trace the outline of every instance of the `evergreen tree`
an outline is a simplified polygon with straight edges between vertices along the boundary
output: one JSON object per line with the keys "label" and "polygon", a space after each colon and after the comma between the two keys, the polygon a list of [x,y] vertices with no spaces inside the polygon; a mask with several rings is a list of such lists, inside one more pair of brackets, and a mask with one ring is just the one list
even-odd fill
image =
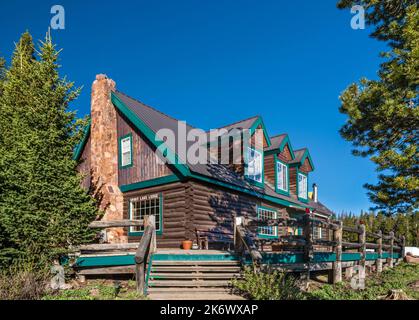
{"label": "evergreen tree", "polygon": [[6,73],[0,103],[1,118],[0,125],[1,138],[0,143],[0,264],[8,264],[15,258],[26,257],[35,253],[48,258],[52,258],[67,251],[69,246],[92,241],[93,233],[87,226],[98,214],[95,202],[81,187],[81,179],[76,170],[76,163],[72,158],[74,148],[80,137],[80,124],[75,117],[75,113],[69,111],[69,104],[78,97],[79,90],[74,88],[74,84],[59,76],[57,60],[59,55],[49,35],[41,43],[37,59],[30,33],[24,33],[17,45],[13,54],[11,67]]}
{"label": "evergreen tree", "polygon": [[388,41],[391,51],[382,54],[386,61],[380,65],[379,80],[362,79],[359,84],[352,84],[343,93],[340,98],[342,103],[340,111],[348,116],[348,120],[341,130],[341,135],[347,140],[352,142],[355,148],[354,155],[368,157],[377,165],[378,177],[379,181],[377,185],[365,184],[370,198],[377,206],[373,209],[383,210],[389,214],[397,212],[405,212],[418,209],[419,171],[419,149],[418,145],[419,111],[418,107],[419,99],[418,93],[419,79],[419,11],[416,1],[387,1],[361,0],[355,1],[343,0],[338,3],[339,8],[347,8],[356,4],[363,5],[367,11],[366,22],[375,27],[372,36],[380,40]]}

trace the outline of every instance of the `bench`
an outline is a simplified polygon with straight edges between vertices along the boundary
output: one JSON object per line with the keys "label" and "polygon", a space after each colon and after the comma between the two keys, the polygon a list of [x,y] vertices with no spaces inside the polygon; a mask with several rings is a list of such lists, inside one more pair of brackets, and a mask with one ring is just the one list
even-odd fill
{"label": "bench", "polygon": [[227,244],[229,249],[233,242],[233,233],[228,233],[224,232],[207,230],[203,229],[199,229],[195,229],[197,243],[200,250],[208,250],[209,248],[209,242],[214,243]]}

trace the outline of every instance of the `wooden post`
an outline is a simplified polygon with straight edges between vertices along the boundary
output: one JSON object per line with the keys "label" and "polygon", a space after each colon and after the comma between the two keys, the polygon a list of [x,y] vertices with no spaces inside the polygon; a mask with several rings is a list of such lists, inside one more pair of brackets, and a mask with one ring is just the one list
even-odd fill
{"label": "wooden post", "polygon": [[406,237],[404,236],[402,236],[401,243],[401,260],[403,261],[404,258],[406,253],[405,250],[406,241]]}
{"label": "wooden post", "polygon": [[390,233],[390,254],[389,263],[389,267],[392,268],[394,264],[393,254],[394,252],[394,247],[393,249],[394,243],[394,233],[392,230]]}
{"label": "wooden post", "polygon": [[360,232],[359,237],[359,243],[361,246],[359,249],[360,254],[360,258],[359,265],[361,269],[360,272],[361,270],[360,274],[363,274],[365,277],[366,267],[366,228],[364,224],[360,224],[362,225],[359,225]]}
{"label": "wooden post", "polygon": [[333,231],[333,239],[336,243],[335,250],[336,257],[336,261],[334,262],[333,263],[333,284],[335,284],[342,281],[342,261],[341,263],[342,257],[342,242],[343,226],[343,222],[339,220],[338,224],[338,228],[337,229]]}
{"label": "wooden post", "polygon": [[304,280],[309,281],[310,279],[310,263],[314,255],[313,254],[313,236],[312,225],[310,220],[311,216],[310,214],[306,214],[304,217],[304,234],[306,242],[306,243],[304,247],[304,261],[306,262],[307,266],[307,271],[304,277],[307,278]]}
{"label": "wooden post", "polygon": [[242,242],[238,237],[238,233],[237,229],[238,227],[243,225],[244,223],[244,218],[242,217],[235,217],[234,220],[234,246],[235,252],[240,253],[242,253],[242,249],[243,247]]}
{"label": "wooden post", "polygon": [[376,269],[377,273],[381,273],[383,269],[382,258],[383,249],[382,246],[382,232],[380,229],[377,234],[379,235],[379,238],[377,240],[378,247],[377,254],[378,252],[378,257],[376,261]]}

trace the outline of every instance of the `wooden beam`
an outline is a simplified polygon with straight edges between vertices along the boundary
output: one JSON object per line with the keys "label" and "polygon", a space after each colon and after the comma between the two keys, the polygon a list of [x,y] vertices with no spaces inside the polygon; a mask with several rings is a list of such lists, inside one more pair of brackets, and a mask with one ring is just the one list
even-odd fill
{"label": "wooden beam", "polygon": [[394,264],[393,254],[394,252],[394,233],[392,230],[390,233],[390,258],[388,260],[389,263],[389,267],[392,268]]}
{"label": "wooden beam", "polygon": [[378,254],[378,258],[376,260],[376,269],[377,273],[381,273],[383,270],[382,259],[381,257],[383,252],[382,241],[382,230],[378,231],[378,235],[380,236],[377,240],[377,246],[378,246],[377,250]]}
{"label": "wooden beam", "polygon": [[109,228],[120,227],[139,226],[143,226],[144,223],[143,220],[112,220],[110,221],[95,221],[89,224],[90,229],[91,228]]}

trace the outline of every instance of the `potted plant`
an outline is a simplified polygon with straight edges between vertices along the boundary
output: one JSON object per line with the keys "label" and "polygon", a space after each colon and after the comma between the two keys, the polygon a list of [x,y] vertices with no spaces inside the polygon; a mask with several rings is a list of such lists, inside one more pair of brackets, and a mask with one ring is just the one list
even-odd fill
{"label": "potted plant", "polygon": [[185,250],[191,250],[193,242],[191,240],[187,239],[186,238],[183,242],[182,240],[182,249]]}

